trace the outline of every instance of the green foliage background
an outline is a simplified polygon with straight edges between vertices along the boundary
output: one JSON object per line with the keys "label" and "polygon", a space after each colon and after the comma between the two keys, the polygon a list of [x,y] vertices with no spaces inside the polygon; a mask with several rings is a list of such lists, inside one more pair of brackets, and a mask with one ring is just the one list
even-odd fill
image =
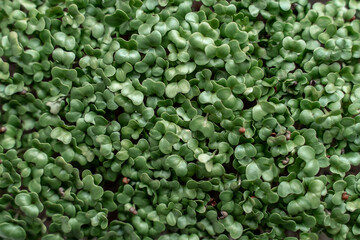
{"label": "green foliage background", "polygon": [[161,240],[292,239],[315,240],[324,233],[335,240],[360,239],[360,177],[358,173],[360,162],[360,2],[355,0],[340,0],[311,4],[306,0],[142,0],[1,0],[0,8],[0,238],[7,240],[39,239],[44,240],[84,239],[113,240],[157,239]]}

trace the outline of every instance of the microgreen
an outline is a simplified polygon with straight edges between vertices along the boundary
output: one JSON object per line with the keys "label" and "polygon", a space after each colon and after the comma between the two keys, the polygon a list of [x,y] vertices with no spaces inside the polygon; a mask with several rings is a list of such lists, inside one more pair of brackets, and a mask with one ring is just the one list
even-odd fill
{"label": "microgreen", "polygon": [[360,66],[360,3],[355,0],[332,0],[325,3],[303,0],[48,0],[39,1],[18,0],[2,0],[0,6],[0,237],[5,240],[50,239],[148,240],[253,239],[322,239],[323,234],[336,240],[360,238],[360,153]]}

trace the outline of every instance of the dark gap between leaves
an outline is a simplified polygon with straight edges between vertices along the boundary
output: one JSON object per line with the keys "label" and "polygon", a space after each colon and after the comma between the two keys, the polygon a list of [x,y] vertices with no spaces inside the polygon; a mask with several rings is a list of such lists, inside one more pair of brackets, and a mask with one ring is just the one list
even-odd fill
{"label": "dark gap between leaves", "polygon": [[295,122],[293,126],[294,126],[295,129],[300,130],[306,127],[302,124],[298,122]]}
{"label": "dark gap between leaves", "polygon": [[227,163],[224,163],[223,166],[225,169],[226,173],[233,173],[238,174],[238,171],[234,168],[233,164],[234,160],[233,159],[231,160]]}
{"label": "dark gap between leaves", "polygon": [[353,166],[353,164],[348,172],[347,171],[345,175],[347,176],[352,174],[354,175],[358,175],[356,174],[360,173],[360,166]]}
{"label": "dark gap between leaves", "polygon": [[297,4],[298,3],[292,3],[291,5],[291,9],[296,16],[298,13],[297,8],[296,10]]}
{"label": "dark gap between leaves", "polygon": [[132,38],[130,37],[135,33],[126,32],[128,33],[126,33],[122,35],[121,35],[120,39],[121,38],[126,41],[128,41]]}
{"label": "dark gap between leaves", "polygon": [[103,180],[103,184],[102,187],[104,190],[105,191],[110,191],[114,193],[116,193],[121,185],[121,182],[122,176],[118,173],[117,177],[114,182],[109,181],[107,180]]}
{"label": "dark gap between leaves", "polygon": [[300,235],[299,231],[294,232],[290,230],[286,230],[285,235],[288,237],[295,237],[299,239]]}
{"label": "dark gap between leaves", "polygon": [[193,1],[192,3],[192,7],[191,7],[193,11],[198,12],[203,4],[201,1]]}
{"label": "dark gap between leaves", "polygon": [[262,21],[266,26],[266,19],[259,13],[257,17],[256,16],[257,20]]}
{"label": "dark gap between leaves", "polygon": [[330,167],[325,167],[327,168],[320,168],[320,169],[318,173],[317,175],[316,173],[316,176],[327,175],[332,175],[331,170],[330,172]]}
{"label": "dark gap between leaves", "polygon": [[72,67],[75,68],[79,68],[80,66],[79,65],[79,61],[75,61],[74,63],[73,61]]}
{"label": "dark gap between leaves", "polygon": [[243,110],[252,108],[253,107],[257,104],[257,101],[250,101],[246,98],[244,98],[240,100],[244,101],[243,102],[244,106]]}
{"label": "dark gap between leaves", "polygon": [[13,77],[15,73],[16,73],[18,68],[17,65],[18,64],[13,63],[9,63],[9,69],[10,77]]}
{"label": "dark gap between leaves", "polygon": [[110,225],[112,221],[118,220],[118,210],[114,210],[116,211],[108,212],[107,216],[108,220],[108,225]]}

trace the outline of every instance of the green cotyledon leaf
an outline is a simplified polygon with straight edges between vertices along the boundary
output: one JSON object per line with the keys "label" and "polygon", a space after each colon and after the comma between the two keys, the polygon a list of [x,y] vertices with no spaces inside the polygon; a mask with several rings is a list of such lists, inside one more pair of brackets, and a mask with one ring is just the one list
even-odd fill
{"label": "green cotyledon leaf", "polygon": [[189,126],[191,131],[199,131],[206,137],[211,137],[214,133],[215,130],[214,129],[213,123],[208,120],[207,117],[199,116],[195,116],[197,117],[194,117]]}

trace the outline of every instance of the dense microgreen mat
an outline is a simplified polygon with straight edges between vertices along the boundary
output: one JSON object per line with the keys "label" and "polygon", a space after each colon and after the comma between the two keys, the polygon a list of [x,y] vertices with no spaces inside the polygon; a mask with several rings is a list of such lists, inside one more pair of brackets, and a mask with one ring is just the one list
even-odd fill
{"label": "dense microgreen mat", "polygon": [[360,239],[360,152],[360,2],[356,0],[332,0],[325,4],[319,3],[311,4],[305,0],[7,0],[0,0],[0,238],[6,240],[146,240],[157,239],[161,240],[294,239],[315,240],[324,234],[335,240]]}

